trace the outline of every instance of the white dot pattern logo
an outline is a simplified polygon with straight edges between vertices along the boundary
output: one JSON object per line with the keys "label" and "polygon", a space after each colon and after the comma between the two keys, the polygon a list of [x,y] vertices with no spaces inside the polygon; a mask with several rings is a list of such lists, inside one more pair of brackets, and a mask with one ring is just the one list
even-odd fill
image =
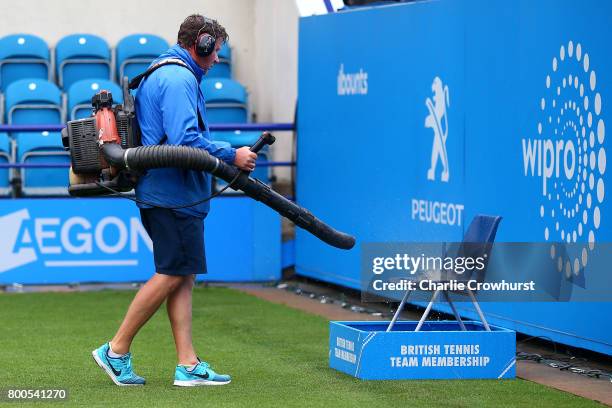
{"label": "white dot pattern logo", "polygon": [[572,260],[562,259],[552,246],[551,258],[558,256],[558,270],[565,273],[567,277],[578,274],[588,263],[588,252],[595,248],[596,232],[601,229],[604,222],[600,208],[605,198],[605,183],[603,177],[606,170],[605,131],[605,122],[602,116],[605,106],[601,93],[597,90],[597,75],[586,47],[570,40],[558,48],[558,54],[552,57],[552,70],[545,77],[544,95],[539,100],[539,110],[543,114],[537,125],[538,135],[551,139],[556,157],[554,176],[548,184],[549,191],[544,187],[543,201],[537,210],[545,225],[543,230],[545,241],[574,243],[585,241],[585,245]]}

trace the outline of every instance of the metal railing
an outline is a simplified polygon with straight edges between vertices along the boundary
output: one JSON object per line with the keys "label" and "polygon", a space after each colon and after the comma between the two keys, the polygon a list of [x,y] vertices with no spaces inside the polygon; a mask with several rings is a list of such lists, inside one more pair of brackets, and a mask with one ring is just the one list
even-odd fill
{"label": "metal railing", "polygon": [[[292,123],[225,123],[221,124],[209,124],[210,131],[233,131],[237,130],[244,131],[254,131],[258,130],[265,131],[291,131],[295,130],[295,125]],[[46,124],[28,125],[8,125],[0,125],[0,132],[25,132],[60,131],[66,126],[54,124],[50,125]]]}
{"label": "metal railing", "polygon": [[[295,123],[224,123],[222,124],[209,124],[209,131],[226,132],[237,131],[295,131]],[[0,127],[0,132],[4,132],[8,133],[15,132],[42,132],[46,131],[55,132],[60,132],[66,125],[48,124],[26,125],[10,125],[2,124]],[[0,163],[0,169],[42,169],[46,168],[53,169],[70,167],[70,163],[27,163],[15,162]],[[292,167],[297,164],[293,161],[257,161],[256,165],[262,167]],[[15,185],[15,181],[12,177],[10,183]]]}

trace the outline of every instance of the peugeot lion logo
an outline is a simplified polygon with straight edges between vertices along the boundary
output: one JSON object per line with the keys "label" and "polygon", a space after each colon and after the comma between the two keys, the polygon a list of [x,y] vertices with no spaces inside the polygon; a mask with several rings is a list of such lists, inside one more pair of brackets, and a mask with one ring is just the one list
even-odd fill
{"label": "peugeot lion logo", "polygon": [[[433,97],[427,97],[425,103],[429,112],[425,119],[425,128],[431,128],[434,133],[431,155],[430,167],[427,171],[427,179],[435,182],[437,163],[441,162],[442,170],[440,180],[445,183],[449,182],[450,174],[446,142],[448,135],[448,129],[447,109],[449,105],[449,87],[443,84],[442,80],[436,75],[431,86]],[[412,219],[422,222],[461,227],[464,208],[464,204],[453,202],[447,202],[436,199],[415,197],[411,199],[412,209],[411,213]]]}
{"label": "peugeot lion logo", "polygon": [[[433,100],[428,97],[425,103],[429,111],[429,113],[425,120],[425,127],[433,130],[434,134],[431,158],[431,166],[427,173],[428,180],[435,180],[436,168],[439,158],[442,163],[442,173],[440,178],[442,182],[448,182],[450,176],[448,158],[446,147],[446,143],[448,132],[447,108],[449,105],[449,91],[448,86],[444,86],[440,78],[435,76],[432,84]],[[442,120],[444,120],[444,126],[442,126]]]}

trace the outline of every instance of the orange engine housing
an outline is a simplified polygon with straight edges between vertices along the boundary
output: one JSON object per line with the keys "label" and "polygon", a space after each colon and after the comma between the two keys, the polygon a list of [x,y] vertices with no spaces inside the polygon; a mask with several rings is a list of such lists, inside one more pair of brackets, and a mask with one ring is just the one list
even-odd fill
{"label": "orange engine housing", "polygon": [[[94,96],[95,102],[92,104],[96,107],[95,114],[96,131],[98,136],[98,144],[100,147],[108,143],[121,144],[121,138],[118,132],[115,115],[112,109],[112,97],[109,91],[103,90]],[[108,164],[101,153],[100,155],[100,161],[104,164],[103,168],[109,168],[112,175],[116,174],[118,171]]]}
{"label": "orange engine housing", "polygon": [[118,132],[114,113],[111,108],[107,107],[103,107],[97,111],[95,115],[96,123],[96,130],[98,135],[98,139],[100,144],[107,143],[116,143],[120,144],[121,140],[120,136]]}

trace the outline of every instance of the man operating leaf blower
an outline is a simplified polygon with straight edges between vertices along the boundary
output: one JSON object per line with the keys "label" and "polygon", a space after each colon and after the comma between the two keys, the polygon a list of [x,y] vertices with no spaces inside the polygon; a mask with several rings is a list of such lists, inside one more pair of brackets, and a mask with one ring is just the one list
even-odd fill
{"label": "man operating leaf blower", "polygon": [[[230,383],[230,376],[216,373],[209,364],[199,359],[192,342],[192,291],[196,274],[207,273],[204,245],[204,220],[208,212],[211,197],[210,173],[228,182],[230,186],[263,203],[327,243],[342,249],[351,249],[355,242],[354,237],[335,230],[318,219],[305,209],[286,199],[258,180],[248,177],[255,166],[256,154],[263,146],[274,142],[274,137],[267,132],[251,147],[236,149],[210,140],[204,97],[199,86],[201,78],[218,60],[218,52],[229,36],[217,21],[198,15],[190,15],[180,26],[177,43],[153,62],[146,72],[123,84],[124,104],[113,107],[112,95],[104,90],[92,97],[93,117],[68,122],[61,139],[71,153],[70,194],[74,196],[91,196],[115,194],[136,189],[136,198],[130,198],[138,203],[143,224],[152,240],[156,272],[138,292],[130,305],[122,323],[112,339],[92,352],[94,360],[118,386],[145,385],[145,379],[133,373],[130,345],[140,329],[165,301],[176,346],[178,363],[175,370],[174,386],[222,385]],[[136,103],[128,90],[137,89]]]}
{"label": "man operating leaf blower", "polygon": [[[181,386],[228,384],[231,380],[229,375],[218,374],[205,362],[198,359],[192,340],[192,290],[196,274],[207,273],[204,246],[204,220],[209,210],[209,201],[190,207],[173,209],[163,208],[181,206],[210,195],[210,177],[206,172],[173,168],[160,168],[149,171],[139,179],[136,189],[137,198],[161,206],[156,208],[139,203],[142,222],[153,242],[156,273],[138,292],[130,305],[123,321],[112,340],[93,351],[94,358],[117,385],[142,385],[146,380],[135,374],[132,368],[130,346],[138,331],[165,301],[176,346],[178,364],[175,371],[174,385]],[[181,24],[178,35],[178,43],[161,55],[155,63],[174,58],[183,63],[162,66],[144,78],[138,87],[136,105],[137,118],[141,129],[143,145],[182,145],[205,149],[212,155],[243,170],[253,171],[257,155],[246,147],[235,149],[211,141],[206,120],[205,101],[199,86],[202,76],[219,60],[217,54],[228,37],[224,28],[216,21],[192,14]]]}

